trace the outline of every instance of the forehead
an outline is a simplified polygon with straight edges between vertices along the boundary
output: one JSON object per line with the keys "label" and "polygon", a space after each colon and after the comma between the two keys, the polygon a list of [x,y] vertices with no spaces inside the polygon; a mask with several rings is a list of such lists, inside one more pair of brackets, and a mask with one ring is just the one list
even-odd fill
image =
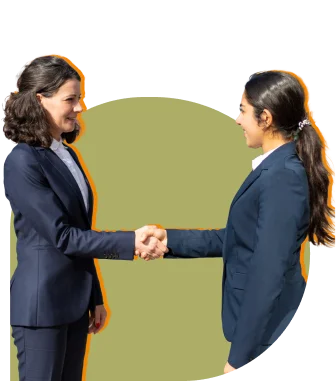
{"label": "forehead", "polygon": [[246,108],[249,107],[250,107],[250,105],[246,99],[245,95],[245,91],[242,96],[240,104],[241,106]]}
{"label": "forehead", "polygon": [[71,79],[67,81],[59,88],[58,92],[57,90],[57,95],[61,95],[59,96],[74,94],[79,95],[80,93],[80,82],[76,79]]}

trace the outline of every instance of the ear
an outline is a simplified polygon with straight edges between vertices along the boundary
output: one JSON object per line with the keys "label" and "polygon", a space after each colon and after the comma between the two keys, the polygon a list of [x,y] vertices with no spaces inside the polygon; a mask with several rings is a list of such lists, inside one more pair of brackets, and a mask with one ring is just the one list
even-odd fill
{"label": "ear", "polygon": [[262,126],[262,127],[267,129],[268,128],[271,126],[272,126],[273,120],[272,114],[266,109],[265,108],[261,114]]}
{"label": "ear", "polygon": [[42,94],[37,93],[36,96],[38,103],[41,103],[39,104],[43,105],[43,98],[44,98]]}

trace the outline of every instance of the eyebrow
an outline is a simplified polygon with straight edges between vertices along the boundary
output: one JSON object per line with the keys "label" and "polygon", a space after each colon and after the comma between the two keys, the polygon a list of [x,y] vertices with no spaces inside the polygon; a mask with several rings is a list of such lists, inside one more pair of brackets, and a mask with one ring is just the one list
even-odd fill
{"label": "eyebrow", "polygon": [[[66,95],[65,98],[73,96],[77,96],[77,94],[68,94],[70,95]],[[79,94],[79,98],[80,97],[83,95]]]}
{"label": "eyebrow", "polygon": [[240,107],[245,107],[245,105],[241,104],[240,103]]}

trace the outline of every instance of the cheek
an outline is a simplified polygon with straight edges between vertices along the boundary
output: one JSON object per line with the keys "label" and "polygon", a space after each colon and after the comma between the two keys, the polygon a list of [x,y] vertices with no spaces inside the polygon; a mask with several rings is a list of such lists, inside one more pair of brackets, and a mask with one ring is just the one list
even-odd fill
{"label": "cheek", "polygon": [[62,114],[62,108],[59,103],[53,102],[51,102],[47,104],[45,108],[47,108],[46,109],[54,119],[59,119]]}
{"label": "cheek", "polygon": [[66,119],[72,111],[72,109],[71,107],[62,105],[62,106],[59,107],[58,111],[58,115],[60,119]]}

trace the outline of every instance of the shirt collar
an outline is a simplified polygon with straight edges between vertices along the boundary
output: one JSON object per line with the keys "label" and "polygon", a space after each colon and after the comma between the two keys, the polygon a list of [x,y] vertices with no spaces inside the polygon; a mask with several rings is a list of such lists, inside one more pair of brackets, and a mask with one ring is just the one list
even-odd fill
{"label": "shirt collar", "polygon": [[54,137],[53,139],[50,147],[53,151],[65,149],[64,145],[63,144],[63,140],[57,141]]}
{"label": "shirt collar", "polygon": [[254,171],[259,165],[260,165],[263,160],[278,148],[281,146],[279,146],[274,149],[267,152],[259,156],[252,160],[252,167]]}

